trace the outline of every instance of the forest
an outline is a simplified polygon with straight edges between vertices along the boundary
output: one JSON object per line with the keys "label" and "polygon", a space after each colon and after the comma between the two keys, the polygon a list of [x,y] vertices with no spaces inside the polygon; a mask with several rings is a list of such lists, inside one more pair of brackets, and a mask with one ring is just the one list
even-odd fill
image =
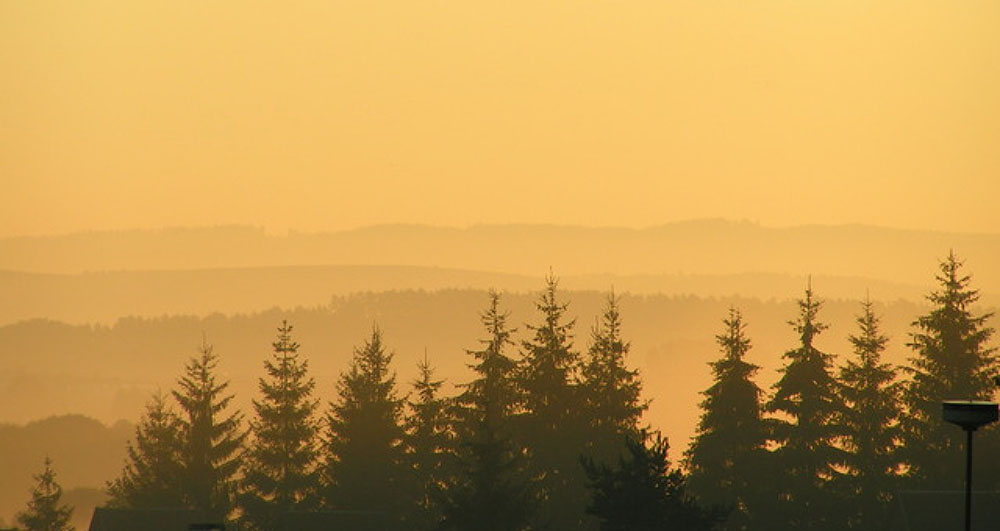
{"label": "forest", "polygon": [[[758,383],[760,367],[746,360],[754,345],[743,312],[735,306],[719,317],[717,358],[710,364],[712,384],[701,393],[698,427],[687,450],[677,455],[657,427],[646,425],[642,374],[630,367],[628,321],[614,292],[609,294],[582,350],[573,345],[575,319],[569,319],[557,278],[551,275],[534,302],[535,314],[518,343],[502,294],[491,291],[481,310],[478,346],[466,350],[466,362],[474,376],[447,392],[431,358],[425,354],[412,383],[397,382],[393,351],[376,324],[354,350],[349,367],[338,376],[335,398],[321,404],[309,360],[300,354],[293,323],[280,322],[248,412],[239,411],[228,383],[218,372],[219,357],[206,337],[169,391],[152,396],[129,444],[120,475],[107,484],[108,506],[122,508],[191,508],[246,529],[281,529],[288,513],[358,513],[381,529],[610,530],[889,529],[895,514],[894,498],[900,491],[960,489],[963,434],[939,418],[942,399],[993,399],[998,368],[989,313],[975,313],[978,293],[954,253],[940,262],[936,289],[927,295],[929,310],[913,319],[906,343],[911,355],[903,365],[885,358],[887,339],[871,299],[858,304],[850,352],[837,355],[819,350],[814,342],[826,329],[821,298],[808,284],[787,324],[799,341],[784,353],[776,382],[766,391]],[[46,460],[19,523],[27,529],[66,529],[72,507],[61,501],[55,463]],[[1000,464],[982,458],[976,488],[1000,489]],[[988,428],[979,435],[979,455],[1000,451],[999,431]]]}

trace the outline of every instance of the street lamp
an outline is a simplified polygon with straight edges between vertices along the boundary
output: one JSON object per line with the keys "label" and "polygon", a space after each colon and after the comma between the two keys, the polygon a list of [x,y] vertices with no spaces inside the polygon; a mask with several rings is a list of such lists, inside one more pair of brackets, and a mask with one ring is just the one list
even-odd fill
{"label": "street lamp", "polygon": [[966,453],[965,512],[965,531],[971,531],[971,493],[972,471],[972,450],[973,432],[980,427],[998,420],[998,404],[993,402],[952,400],[943,402],[943,417],[945,421],[958,425],[967,432]]}

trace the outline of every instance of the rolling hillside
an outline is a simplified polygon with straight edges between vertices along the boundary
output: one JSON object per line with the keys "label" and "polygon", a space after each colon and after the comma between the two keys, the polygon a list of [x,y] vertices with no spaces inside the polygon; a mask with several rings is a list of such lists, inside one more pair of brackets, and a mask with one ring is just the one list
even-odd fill
{"label": "rolling hillside", "polygon": [[[181,270],[275,266],[364,265],[418,266],[539,276],[553,266],[561,275],[647,275],[674,274],[723,275],[751,273],[861,277],[922,286],[934,274],[936,261],[953,248],[978,271],[1000,271],[1000,234],[967,234],[891,229],[857,225],[774,228],[743,222],[704,219],[641,229],[535,225],[504,225],[455,228],[408,225],[377,226],[339,232],[272,235],[251,226],[83,233],[60,236],[0,239],[0,270],[42,273],[78,273],[86,271]],[[1000,293],[1000,274],[982,282],[984,291]]]}

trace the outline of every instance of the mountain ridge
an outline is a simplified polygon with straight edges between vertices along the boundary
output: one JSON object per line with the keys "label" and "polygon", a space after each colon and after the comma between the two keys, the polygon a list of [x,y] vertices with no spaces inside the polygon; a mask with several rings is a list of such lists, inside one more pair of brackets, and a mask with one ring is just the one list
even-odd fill
{"label": "mountain ridge", "polygon": [[[934,264],[953,248],[977,268],[1000,269],[1000,234],[976,234],[888,228],[864,225],[768,227],[750,222],[714,219],[679,222],[647,228],[593,227],[573,225],[476,225],[464,228],[423,225],[382,225],[332,232],[269,234],[263,228],[240,225],[193,228],[81,233],[66,236],[0,238],[0,269],[29,272],[74,273],[121,270],[190,269],[232,267],[375,264],[439,267],[534,275],[552,268],[564,274],[644,274],[682,272],[725,274],[760,272],[874,277],[918,284],[934,271]],[[983,286],[1000,292],[1000,280],[996,286]]]}
{"label": "mountain ridge", "polygon": [[[542,282],[542,275],[526,275],[418,266],[340,265],[313,265],[179,270],[114,271],[73,274],[0,271],[0,292],[7,294],[6,303],[0,303],[0,324],[43,318],[78,324],[88,323],[109,324],[124,316],[197,315],[259,311],[273,307],[291,308],[325,305],[334,297],[358,293],[408,290],[497,289],[515,293],[533,293]],[[639,295],[661,294],[712,297],[739,296],[764,300],[771,299],[783,300],[796,297],[810,276],[757,272],[727,275],[672,274],[628,275],[599,274],[562,276],[562,286],[575,291],[606,291],[613,288],[618,292]],[[876,300],[905,300],[921,302],[931,287],[930,283],[908,284],[864,277],[812,275],[812,282],[831,299],[857,300],[868,293]],[[1000,295],[984,291],[982,303],[1000,306]]]}

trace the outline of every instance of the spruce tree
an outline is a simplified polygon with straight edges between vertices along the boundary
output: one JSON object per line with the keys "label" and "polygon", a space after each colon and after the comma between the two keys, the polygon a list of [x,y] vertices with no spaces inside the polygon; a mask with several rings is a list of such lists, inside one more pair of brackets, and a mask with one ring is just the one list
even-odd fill
{"label": "spruce tree", "polygon": [[373,326],[372,336],[361,347],[356,349],[349,369],[342,374],[337,386],[338,400],[331,404],[327,419],[327,438],[325,452],[324,476],[326,484],[325,501],[330,509],[361,511],[380,515],[398,526],[408,511],[408,468],[403,444],[404,432],[402,424],[403,400],[397,397],[395,374],[389,369],[393,355],[384,349],[381,331]]}
{"label": "spruce tree", "polygon": [[608,295],[603,313],[592,329],[590,346],[580,372],[582,377],[580,407],[585,413],[589,425],[586,452],[588,456],[602,462],[613,463],[625,449],[624,442],[628,436],[634,437],[638,434],[640,417],[647,407],[646,403],[640,400],[641,386],[638,371],[629,369],[625,366],[630,344],[622,338],[621,328],[622,324],[617,298],[613,292]]}
{"label": "spruce tree", "polygon": [[232,509],[235,491],[235,477],[240,467],[240,455],[246,434],[241,431],[242,416],[239,412],[225,413],[234,395],[224,395],[229,382],[217,382],[215,374],[218,358],[210,344],[203,340],[198,356],[191,358],[185,367],[185,373],[178,381],[179,389],[172,392],[182,411],[180,425],[181,437],[182,485],[189,508],[206,512],[219,518],[227,517]]}
{"label": "spruce tree", "polygon": [[537,326],[527,325],[535,337],[522,343],[522,360],[520,380],[525,408],[523,426],[524,443],[529,450],[529,466],[537,487],[539,506],[540,525],[549,526],[555,529],[587,529],[595,527],[596,521],[585,513],[587,501],[586,480],[580,461],[587,440],[586,419],[577,400],[579,395],[576,383],[580,357],[572,345],[573,320],[564,320],[568,305],[559,301],[557,295],[558,280],[550,274],[546,279],[546,287],[535,304],[543,319]]}
{"label": "spruce tree", "polygon": [[717,508],[700,506],[686,491],[685,478],[681,471],[670,467],[667,441],[658,434],[654,437],[644,431],[637,436],[627,438],[625,455],[619,456],[617,465],[599,464],[587,458],[583,461],[593,495],[588,511],[598,518],[600,531],[658,531],[663,530],[710,531],[724,517],[724,511]]}
{"label": "spruce tree", "polygon": [[882,334],[870,298],[862,303],[862,314],[856,318],[859,329],[858,334],[849,336],[855,358],[847,361],[840,371],[840,392],[844,407],[842,420],[845,446],[848,451],[846,458],[847,475],[842,478],[851,501],[848,506],[855,513],[849,522],[850,527],[865,529],[884,529],[889,527],[889,505],[898,484],[896,480],[900,469],[898,450],[902,435],[900,425],[902,384],[896,380],[896,369],[890,364],[882,361],[882,354],[889,339]]}
{"label": "spruce tree", "polygon": [[910,383],[904,394],[908,410],[903,426],[906,432],[905,453],[910,475],[920,487],[934,489],[960,489],[964,479],[960,465],[963,459],[964,433],[955,426],[945,423],[941,417],[941,402],[949,399],[972,400],[990,400],[995,389],[991,380],[998,367],[995,349],[987,345],[995,330],[986,325],[992,314],[973,314],[972,307],[979,298],[978,291],[970,288],[971,277],[961,272],[962,263],[952,251],[939,265],[940,273],[936,276],[941,290],[932,292],[927,298],[933,305],[932,310],[912,323],[916,330],[911,333],[908,345],[917,354],[910,359],[911,366],[906,369],[910,376]]}
{"label": "spruce tree", "polygon": [[492,289],[489,294],[489,306],[481,315],[481,321],[488,337],[479,341],[483,347],[479,350],[466,350],[467,354],[473,357],[475,363],[469,365],[477,377],[472,381],[459,387],[464,388],[457,400],[462,417],[458,421],[468,423],[474,420],[480,420],[496,426],[508,423],[521,409],[522,402],[521,391],[518,385],[518,362],[505,353],[508,348],[514,346],[515,342],[511,339],[516,330],[508,326],[509,312],[500,311],[500,294]]}
{"label": "spruce tree", "polygon": [[469,366],[477,376],[472,382],[462,385],[463,391],[456,400],[457,472],[445,492],[444,529],[459,531],[474,529],[485,531],[519,531],[526,529],[531,515],[520,447],[513,438],[514,417],[519,409],[520,400],[516,380],[517,363],[505,354],[505,350],[514,344],[510,337],[514,331],[507,326],[508,313],[499,311],[500,294],[491,290],[489,307],[480,316],[487,333],[480,350],[466,351],[477,362]]}
{"label": "spruce tree", "polygon": [[840,407],[836,383],[832,375],[832,356],[817,349],[814,344],[815,337],[828,327],[817,320],[821,302],[814,298],[811,287],[807,287],[804,299],[798,301],[799,318],[789,323],[799,335],[800,346],[783,354],[787,364],[781,369],[782,377],[775,385],[773,396],[765,409],[779,416],[773,420],[772,439],[776,446],[774,464],[778,505],[772,513],[779,520],[771,526],[775,528],[807,530],[843,528],[834,507],[836,503],[829,483],[837,474],[836,466],[844,461],[843,452],[836,444],[843,431],[837,423]]}
{"label": "spruce tree", "polygon": [[406,420],[406,443],[410,465],[413,473],[416,505],[408,521],[408,529],[416,530],[437,528],[441,518],[440,504],[444,485],[450,478],[454,464],[453,439],[451,428],[451,409],[448,401],[440,396],[443,380],[435,380],[433,370],[426,356],[418,365],[419,378],[413,382],[413,392],[416,396],[416,401],[408,401],[409,414]]}
{"label": "spruce tree", "polygon": [[121,476],[108,483],[109,506],[121,508],[176,508],[185,506],[185,495],[181,484],[182,472],[180,419],[169,406],[161,393],[156,393],[146,407],[146,411],[135,431],[135,443],[128,443],[126,460]]}
{"label": "spruce tree", "polygon": [[243,491],[239,497],[245,520],[256,529],[265,530],[277,529],[280,514],[315,509],[318,502],[319,479],[317,438],[319,427],[314,417],[318,402],[312,396],[315,385],[314,379],[308,376],[308,362],[298,355],[299,344],[291,338],[292,326],[284,320],[279,328],[271,357],[263,363],[269,378],[259,378],[260,399],[252,402],[257,416],[249,423],[254,438],[245,455],[243,470]]}
{"label": "spruce tree", "polygon": [[723,356],[712,363],[713,383],[703,394],[705,398],[700,405],[703,410],[694,439],[686,454],[687,467],[690,472],[689,486],[692,493],[707,504],[728,507],[731,511],[722,529],[740,530],[749,528],[754,509],[759,509],[759,479],[767,473],[763,467],[766,449],[767,432],[761,409],[762,391],[752,380],[760,367],[746,361],[745,357],[752,345],[745,332],[746,326],[739,310],[732,307],[723,322],[725,329],[716,339]]}
{"label": "spruce tree", "polygon": [[56,481],[51,458],[45,457],[43,473],[35,476],[37,484],[31,491],[31,498],[28,503],[26,510],[16,515],[16,521],[28,531],[72,531],[76,528],[68,524],[74,508],[61,503],[62,488]]}

